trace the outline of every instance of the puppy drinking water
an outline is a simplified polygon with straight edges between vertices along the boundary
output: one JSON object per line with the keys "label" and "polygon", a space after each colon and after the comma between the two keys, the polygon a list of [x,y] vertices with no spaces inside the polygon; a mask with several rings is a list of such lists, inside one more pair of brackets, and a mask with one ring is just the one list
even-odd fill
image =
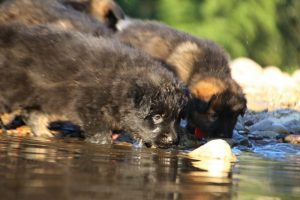
{"label": "puppy drinking water", "polygon": [[28,28],[19,25],[0,26],[0,72],[1,76],[0,83],[0,114],[9,113],[15,110],[22,110],[25,121],[32,129],[35,135],[53,136],[51,130],[61,127],[72,127],[75,132],[79,132],[86,138],[95,142],[102,143],[110,142],[112,132],[123,131],[130,134],[136,140],[141,140],[148,146],[169,147],[177,142],[177,136],[174,126],[175,121],[186,100],[182,85],[178,82],[170,72],[141,52],[123,45],[117,41],[101,38],[97,38],[74,31],[70,32],[47,26],[41,26]]}

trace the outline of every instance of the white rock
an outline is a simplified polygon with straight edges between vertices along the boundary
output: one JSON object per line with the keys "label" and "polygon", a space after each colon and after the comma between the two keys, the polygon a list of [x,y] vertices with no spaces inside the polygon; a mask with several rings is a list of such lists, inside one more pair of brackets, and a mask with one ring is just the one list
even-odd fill
{"label": "white rock", "polygon": [[188,153],[188,156],[194,159],[201,160],[215,159],[224,160],[231,162],[237,161],[236,160],[236,158],[231,149],[230,145],[225,141],[221,139],[215,139],[217,140],[212,140],[196,149]]}
{"label": "white rock", "polygon": [[266,109],[270,110],[274,110],[280,108],[291,108],[296,110],[300,110],[300,87],[299,89],[300,81],[300,70],[295,71],[292,76],[286,73],[282,72],[279,68],[274,66],[270,66],[263,68],[258,64],[250,59],[246,58],[237,58],[230,64],[232,76],[241,86],[243,90],[246,95],[248,108],[251,110],[260,111]]}
{"label": "white rock", "polygon": [[273,86],[280,89],[282,88],[291,87],[295,87],[295,84],[291,77],[291,76],[286,73],[284,73],[278,68],[274,66],[268,66],[270,67],[266,67],[263,71],[263,80],[265,85],[269,86]]}
{"label": "white rock", "polygon": [[236,81],[242,85],[248,85],[246,84],[257,82],[260,78],[263,72],[262,67],[258,64],[252,60],[248,58],[238,58],[234,60],[230,64],[232,76]]}
{"label": "white rock", "polygon": [[293,73],[292,77],[296,83],[297,82],[299,85],[300,83],[300,69],[298,70],[297,70]]}

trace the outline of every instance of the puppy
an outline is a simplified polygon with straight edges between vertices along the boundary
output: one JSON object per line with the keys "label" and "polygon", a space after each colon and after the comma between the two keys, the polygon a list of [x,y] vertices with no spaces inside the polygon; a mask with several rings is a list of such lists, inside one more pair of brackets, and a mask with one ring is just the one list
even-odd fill
{"label": "puppy", "polygon": [[109,28],[115,31],[117,22],[123,19],[125,19],[125,15],[122,9],[112,0],[61,0],[62,3],[69,6],[78,11],[87,13],[93,16],[102,22]]}
{"label": "puppy", "polygon": [[60,28],[70,30],[76,30],[84,33],[88,33],[97,36],[111,36],[111,30],[98,20],[93,17],[81,12],[75,10],[65,5],[57,0],[5,0],[0,6],[0,24],[5,24],[16,23],[23,24],[29,26],[34,25],[49,24],[54,25]]}
{"label": "puppy", "polygon": [[[22,24],[28,26],[32,26],[42,24],[50,24],[59,28],[69,30],[77,30],[81,32],[90,34],[96,36],[110,36],[112,32],[106,25],[100,22],[95,18],[84,13],[75,10],[71,7],[63,4],[64,3],[59,0],[7,0],[0,4],[0,24],[4,24],[17,23]],[[18,119],[8,122],[4,119],[1,125],[7,129],[13,128],[22,123],[14,113],[10,113],[10,116],[6,112],[6,117],[12,118],[16,117]],[[3,116],[0,116],[0,125],[2,120]]]}
{"label": "puppy", "polygon": [[152,21],[128,20],[121,20],[117,25],[118,31],[115,36],[119,40],[126,44],[140,49],[147,53],[157,60],[161,62],[181,80],[187,85],[193,97],[187,106],[183,116],[187,119],[187,128],[194,133],[198,138],[207,137],[214,137],[231,138],[234,126],[235,126],[238,116],[243,114],[246,109],[246,100],[241,88],[232,78],[228,62],[229,58],[222,48],[213,42],[194,37],[186,33],[174,29],[161,23]]}
{"label": "puppy", "polygon": [[151,59],[141,52],[125,46],[114,40],[94,37],[74,31],[70,32],[47,26],[41,26],[28,28],[21,26],[2,26],[0,34],[0,114],[9,113],[15,110],[22,110],[25,121],[37,136],[44,135],[51,136],[49,129],[54,130],[60,127],[82,133],[87,140],[99,143],[105,143],[110,142],[111,132],[127,132],[137,141],[141,140],[148,146],[154,146],[165,148],[177,142],[177,135],[174,129],[175,121],[186,100],[182,85],[174,78],[173,74],[166,70],[157,62]]}

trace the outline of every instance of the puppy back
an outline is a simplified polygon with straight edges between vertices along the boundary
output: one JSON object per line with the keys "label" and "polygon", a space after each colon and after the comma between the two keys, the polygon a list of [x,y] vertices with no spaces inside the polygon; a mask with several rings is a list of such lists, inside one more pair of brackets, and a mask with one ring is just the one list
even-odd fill
{"label": "puppy back", "polygon": [[228,54],[217,44],[211,41],[198,38],[177,30],[159,22],[151,21],[129,20],[125,21],[121,21],[119,25],[120,30],[116,35],[116,37],[125,43],[141,49],[153,57],[167,64],[169,68],[179,76],[184,82],[188,82],[195,74],[199,75],[203,74],[207,75],[211,74],[230,77],[229,60]]}
{"label": "puppy back", "polygon": [[86,14],[67,7],[63,5],[63,4],[56,0],[10,0],[5,2],[0,5],[0,24],[18,23],[23,24],[29,26],[33,25],[50,24],[66,30],[77,30],[81,32],[86,33],[92,34],[97,36],[101,35],[103,36],[110,35],[111,31],[103,24],[99,21],[95,19],[91,16],[86,15]]}

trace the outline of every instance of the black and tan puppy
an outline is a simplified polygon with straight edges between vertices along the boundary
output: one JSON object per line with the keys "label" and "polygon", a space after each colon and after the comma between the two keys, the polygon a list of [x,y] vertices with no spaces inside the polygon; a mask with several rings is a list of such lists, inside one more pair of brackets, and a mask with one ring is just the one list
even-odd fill
{"label": "black and tan puppy", "polygon": [[69,32],[47,26],[26,28],[21,26],[0,26],[0,114],[22,109],[26,122],[32,129],[37,136],[43,134],[51,136],[48,128],[55,129],[60,126],[65,127],[72,127],[78,131],[82,131],[86,138],[101,143],[109,141],[112,131],[124,131],[131,134],[135,140],[143,140],[148,146],[153,145],[164,148],[176,143],[177,136],[173,126],[186,97],[181,86],[170,72],[142,53],[113,40],[99,38],[73,31]]}
{"label": "black and tan puppy", "polygon": [[111,36],[111,31],[106,25],[95,18],[82,12],[80,12],[63,4],[63,3],[58,0],[5,0],[0,6],[0,24],[5,24],[16,23],[23,24],[29,26],[33,25],[50,24],[58,27],[63,29],[72,30],[76,30],[84,33],[88,33],[97,36]]}
{"label": "black and tan puppy", "polygon": [[131,20],[121,20],[117,25],[118,31],[115,37],[124,43],[142,50],[161,62],[187,85],[194,98],[188,105],[185,114],[188,121],[187,128],[194,133],[199,138],[204,137],[219,137],[230,138],[239,115],[244,113],[246,108],[246,100],[241,88],[232,78],[228,62],[229,58],[222,48],[213,42],[194,37],[186,33],[174,29],[159,22],[149,21]]}
{"label": "black and tan puppy", "polygon": [[97,19],[101,21],[103,23],[109,28],[113,30],[116,30],[116,26],[117,22],[123,19],[125,19],[125,15],[123,11],[118,4],[117,4],[112,0],[60,0],[63,4],[67,5],[78,11],[87,13],[93,16]]}

